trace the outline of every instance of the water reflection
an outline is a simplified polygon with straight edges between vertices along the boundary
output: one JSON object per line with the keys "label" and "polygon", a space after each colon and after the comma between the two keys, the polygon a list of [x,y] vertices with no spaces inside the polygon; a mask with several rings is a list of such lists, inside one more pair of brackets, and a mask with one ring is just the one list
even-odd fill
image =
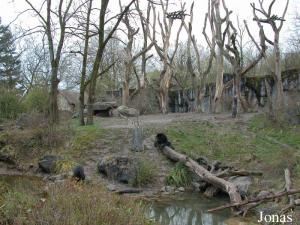
{"label": "water reflection", "polygon": [[206,212],[208,208],[211,208],[224,203],[224,201],[220,200],[210,200],[197,195],[184,195],[180,199],[170,200],[164,200],[157,202],[152,202],[149,207],[148,212],[149,218],[153,219],[163,225],[229,225],[225,222],[230,216],[229,211],[224,212],[217,214],[212,214]]}

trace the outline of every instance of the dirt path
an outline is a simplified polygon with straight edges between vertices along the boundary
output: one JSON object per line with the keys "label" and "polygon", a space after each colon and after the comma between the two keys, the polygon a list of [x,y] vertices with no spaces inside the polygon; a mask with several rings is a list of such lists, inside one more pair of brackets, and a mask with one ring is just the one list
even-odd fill
{"label": "dirt path", "polygon": [[[142,127],[151,127],[164,126],[173,122],[188,121],[208,121],[214,124],[223,123],[244,123],[250,120],[254,116],[258,113],[248,113],[239,115],[238,118],[234,119],[232,118],[230,113],[226,113],[214,115],[210,114],[200,113],[171,113],[164,115],[160,114],[150,115],[143,115],[139,117],[140,122]],[[129,119],[110,117],[112,118],[99,118],[98,120],[103,128],[111,129],[133,128],[133,122],[137,118],[127,118]]]}

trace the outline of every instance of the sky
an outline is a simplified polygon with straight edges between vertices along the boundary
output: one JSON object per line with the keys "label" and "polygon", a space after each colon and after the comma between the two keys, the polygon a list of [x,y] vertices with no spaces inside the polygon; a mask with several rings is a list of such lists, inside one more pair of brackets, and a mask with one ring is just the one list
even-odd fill
{"label": "sky", "polygon": [[[250,29],[255,36],[258,32],[257,27],[253,20],[252,11],[250,5],[251,2],[256,2],[258,5],[258,0],[226,0],[227,7],[234,12],[231,16],[232,20],[235,21],[237,16],[242,20],[246,20],[248,22]],[[28,8],[24,0],[0,0],[0,16],[2,19],[2,23],[7,24],[14,20],[18,14]],[[207,10],[207,0],[194,0],[195,5],[194,10],[194,20],[193,27],[194,33],[199,43],[205,46],[206,44],[203,37],[202,32],[204,21],[204,17]],[[300,0],[290,0],[290,2],[286,18],[286,22],[283,27],[282,34],[281,43],[285,44],[288,37],[289,30],[292,28],[293,17],[298,9],[300,10]],[[22,15],[15,23],[30,27],[36,24],[37,18],[35,18],[29,13],[25,14],[27,15]],[[192,4],[193,0],[169,0],[172,4],[169,11],[174,11],[180,9],[180,2],[186,2],[187,13],[188,12],[191,4]],[[277,0],[274,6],[274,14],[281,15],[287,0]],[[109,4],[109,8],[112,12],[119,12],[119,0],[111,0]],[[173,39],[175,39],[176,34],[176,30],[179,22],[175,23],[173,33]],[[43,0],[31,0],[34,4],[38,6]],[[272,32],[268,27],[267,30],[267,35],[271,39]],[[181,41],[185,40],[187,35],[183,32],[181,36]],[[140,0],[142,5],[146,5],[147,0]],[[122,0],[122,3],[126,4],[130,0]],[[268,3],[272,0],[264,0],[267,7]],[[100,0],[95,0],[95,2],[100,2]],[[159,9],[159,6],[156,7]]]}

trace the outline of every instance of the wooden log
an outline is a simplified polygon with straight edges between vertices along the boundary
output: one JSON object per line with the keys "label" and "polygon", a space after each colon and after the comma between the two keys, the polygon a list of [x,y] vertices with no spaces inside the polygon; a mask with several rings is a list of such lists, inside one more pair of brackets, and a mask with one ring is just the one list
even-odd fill
{"label": "wooden log", "polygon": [[242,201],[241,196],[237,189],[236,185],[223,179],[216,176],[197,163],[197,162],[183,154],[177,152],[171,148],[167,146],[166,146],[162,148],[161,149],[162,153],[168,158],[173,161],[176,162],[181,162],[185,164],[188,168],[196,174],[204,181],[220,189],[228,194],[230,198],[231,203],[236,205],[237,207]]}
{"label": "wooden log", "polygon": [[285,196],[296,195],[294,194],[300,193],[300,189],[295,189],[297,190],[293,190],[281,192],[271,195],[263,197],[259,197],[243,201],[239,203],[234,203],[221,206],[211,209],[207,210],[207,212],[213,212],[229,208],[235,207],[239,207],[250,204],[251,203],[260,203],[278,198]]}
{"label": "wooden log", "polygon": [[221,172],[216,174],[216,176],[220,177],[237,176],[262,176],[263,174],[262,172],[258,171],[254,171],[238,170],[232,170],[226,169],[228,170],[221,171]]}
{"label": "wooden log", "polygon": [[143,191],[142,189],[128,188],[127,189],[123,189],[115,191],[115,193],[120,194],[118,195],[129,194],[134,194],[143,192]]}
{"label": "wooden log", "polygon": [[[291,174],[289,169],[287,167],[284,171],[285,177],[285,189],[286,191],[290,191],[292,188]],[[280,211],[281,216],[283,214],[284,214],[290,210],[293,210],[295,207],[295,199],[293,195],[289,195],[291,196],[288,196],[289,200],[289,204]]]}

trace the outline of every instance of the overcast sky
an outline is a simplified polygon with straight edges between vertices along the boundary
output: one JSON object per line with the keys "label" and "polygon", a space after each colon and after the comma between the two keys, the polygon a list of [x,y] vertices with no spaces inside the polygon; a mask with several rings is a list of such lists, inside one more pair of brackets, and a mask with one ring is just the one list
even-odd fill
{"label": "overcast sky", "polygon": [[[242,20],[247,20],[250,27],[253,32],[257,34],[256,25],[252,20],[253,17],[250,5],[251,2],[258,2],[258,0],[226,0],[227,7],[233,11],[232,19],[234,22],[237,15]],[[1,3],[0,8],[0,17],[2,18],[2,22],[6,24],[10,22],[17,16],[19,12],[23,11],[28,8],[24,0],[0,0]],[[194,0],[195,4],[194,11],[194,23],[193,25],[194,33],[197,38],[202,45],[205,45],[204,40],[201,33],[203,28],[204,16],[207,10],[207,0]],[[283,28],[282,35],[282,44],[288,37],[289,30],[292,28],[292,19],[298,9],[300,9],[300,0],[290,0],[290,2],[286,19],[287,20]],[[35,23],[36,19],[31,16],[33,15],[27,14],[20,17],[17,23],[25,26],[29,26]],[[281,15],[287,0],[277,0],[274,9],[275,14]],[[118,0],[111,0],[109,5],[109,9],[113,12],[119,12],[119,7]],[[169,11],[178,10],[180,7],[180,0],[170,0],[173,4]],[[187,11],[189,11],[190,6],[193,1],[191,0],[184,0],[187,4]],[[42,0],[31,0],[37,7],[41,2]],[[183,40],[187,38],[184,31],[180,39]],[[265,0],[266,6],[268,6],[268,3],[272,0]],[[270,37],[272,34],[269,29],[267,32]],[[121,0],[125,4],[129,0]],[[173,34],[175,35],[177,29],[174,29]],[[142,3],[146,3],[146,0],[143,0]],[[95,0],[95,2],[100,2],[100,0]]]}

